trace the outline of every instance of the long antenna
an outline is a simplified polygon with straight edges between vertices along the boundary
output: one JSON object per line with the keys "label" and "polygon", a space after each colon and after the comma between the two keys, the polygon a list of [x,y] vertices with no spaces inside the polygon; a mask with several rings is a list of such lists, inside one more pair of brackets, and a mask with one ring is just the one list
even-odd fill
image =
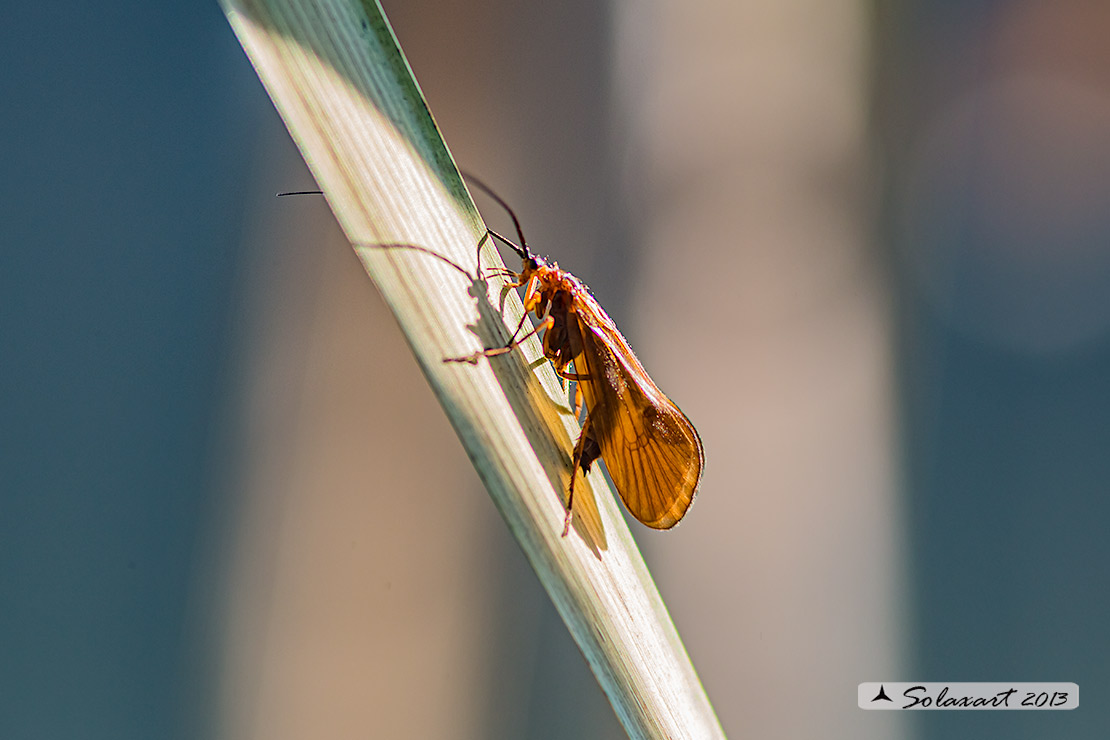
{"label": "long antenna", "polygon": [[[487,227],[490,234],[514,250],[524,259],[533,259],[534,257],[526,243],[519,220],[512,208],[489,186],[469,172],[459,172],[466,178],[501,205],[511,217],[520,241],[519,245],[507,238]],[[289,191],[276,193],[277,197],[323,194],[321,190],[311,190],[307,191]]]}
{"label": "long antenna", "polygon": [[[513,222],[520,241],[520,251],[525,259],[531,259],[533,256],[526,242],[520,222],[513,209],[489,186],[473,174],[465,171],[460,171],[460,174],[497,202],[510,216]],[[517,246],[510,241],[491,231],[500,240],[513,247]]]}

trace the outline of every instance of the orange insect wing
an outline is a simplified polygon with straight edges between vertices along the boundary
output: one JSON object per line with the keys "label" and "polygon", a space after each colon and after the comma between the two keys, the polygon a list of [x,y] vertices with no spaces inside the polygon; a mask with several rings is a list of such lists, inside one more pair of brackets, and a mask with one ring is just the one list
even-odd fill
{"label": "orange insect wing", "polygon": [[652,381],[611,319],[583,287],[578,287],[571,311],[578,321],[582,337],[582,353],[575,358],[575,372],[589,376],[580,382],[594,435],[601,448],[601,457],[620,496],[633,516],[648,527],[667,530],[681,520],[691,505],[698,488],[704,461],[702,443],[693,425],[681,411]]}

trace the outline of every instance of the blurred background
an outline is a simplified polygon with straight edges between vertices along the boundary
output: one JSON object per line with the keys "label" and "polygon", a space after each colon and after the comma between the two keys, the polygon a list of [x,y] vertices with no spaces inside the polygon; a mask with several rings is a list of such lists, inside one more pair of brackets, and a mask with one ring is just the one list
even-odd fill
{"label": "blurred background", "polygon": [[[456,161],[490,181],[517,209],[532,244],[587,281],[663,388],[699,426],[708,463],[698,502],[680,528],[663,534],[632,526],[726,732],[735,738],[1100,738],[1110,724],[1110,590],[1110,106],[1110,6],[1089,0],[1013,0],[1004,3],[688,0],[383,2]],[[314,185],[216,3],[167,5],[111,0],[86,8],[15,0],[0,31],[0,449],[0,738],[622,738],[614,715],[481,486],[397,330],[320,198],[274,199],[274,192]],[[1084,705],[1073,712],[899,714],[858,710],[855,685],[876,680],[1079,682]],[[505,215],[480,201],[495,229]]]}

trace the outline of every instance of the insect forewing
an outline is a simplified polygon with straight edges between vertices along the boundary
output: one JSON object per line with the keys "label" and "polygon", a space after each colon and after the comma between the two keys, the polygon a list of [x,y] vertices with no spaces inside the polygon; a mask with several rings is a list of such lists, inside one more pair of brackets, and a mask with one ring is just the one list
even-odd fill
{"label": "insect forewing", "polygon": [[580,297],[574,306],[582,337],[582,352],[575,360],[576,372],[589,377],[580,381],[593,433],[601,448],[601,456],[616,488],[630,512],[646,526],[667,530],[679,521],[691,505],[699,484],[704,458],[701,441],[691,422],[653,383],[612,321],[588,294]]}

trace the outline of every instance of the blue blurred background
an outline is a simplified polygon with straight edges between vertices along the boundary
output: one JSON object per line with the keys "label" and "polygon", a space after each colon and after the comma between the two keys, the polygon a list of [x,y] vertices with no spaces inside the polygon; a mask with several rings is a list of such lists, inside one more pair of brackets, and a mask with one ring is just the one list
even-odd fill
{"label": "blue blurred background", "polygon": [[[726,731],[736,737],[1101,738],[1110,724],[1109,650],[1110,490],[1110,7],[1096,2],[808,2],[506,3],[386,2],[386,10],[457,161],[491,179],[522,215],[529,238],[589,282],[663,386],[698,423],[707,446],[707,479],[689,521],[665,537],[635,530]],[[392,323],[320,201],[276,202],[272,193],[313,184],[218,6],[106,2],[92,8],[14,1],[0,27],[0,385],[0,738],[387,737],[620,737],[610,709],[479,486]],[[1073,713],[919,713],[910,720],[855,708],[855,684],[875,680],[1079,682],[1083,706]]]}
{"label": "blue blurred background", "polygon": [[0,93],[5,101],[0,119],[0,224],[0,430],[0,736],[7,738],[88,737],[188,737],[197,729],[189,697],[203,672],[206,639],[198,628],[193,571],[199,554],[212,545],[205,522],[217,497],[219,413],[226,400],[230,324],[242,248],[243,180],[249,176],[263,97],[216,4],[185,9],[126,1],[99,6],[13,1],[0,25]]}

